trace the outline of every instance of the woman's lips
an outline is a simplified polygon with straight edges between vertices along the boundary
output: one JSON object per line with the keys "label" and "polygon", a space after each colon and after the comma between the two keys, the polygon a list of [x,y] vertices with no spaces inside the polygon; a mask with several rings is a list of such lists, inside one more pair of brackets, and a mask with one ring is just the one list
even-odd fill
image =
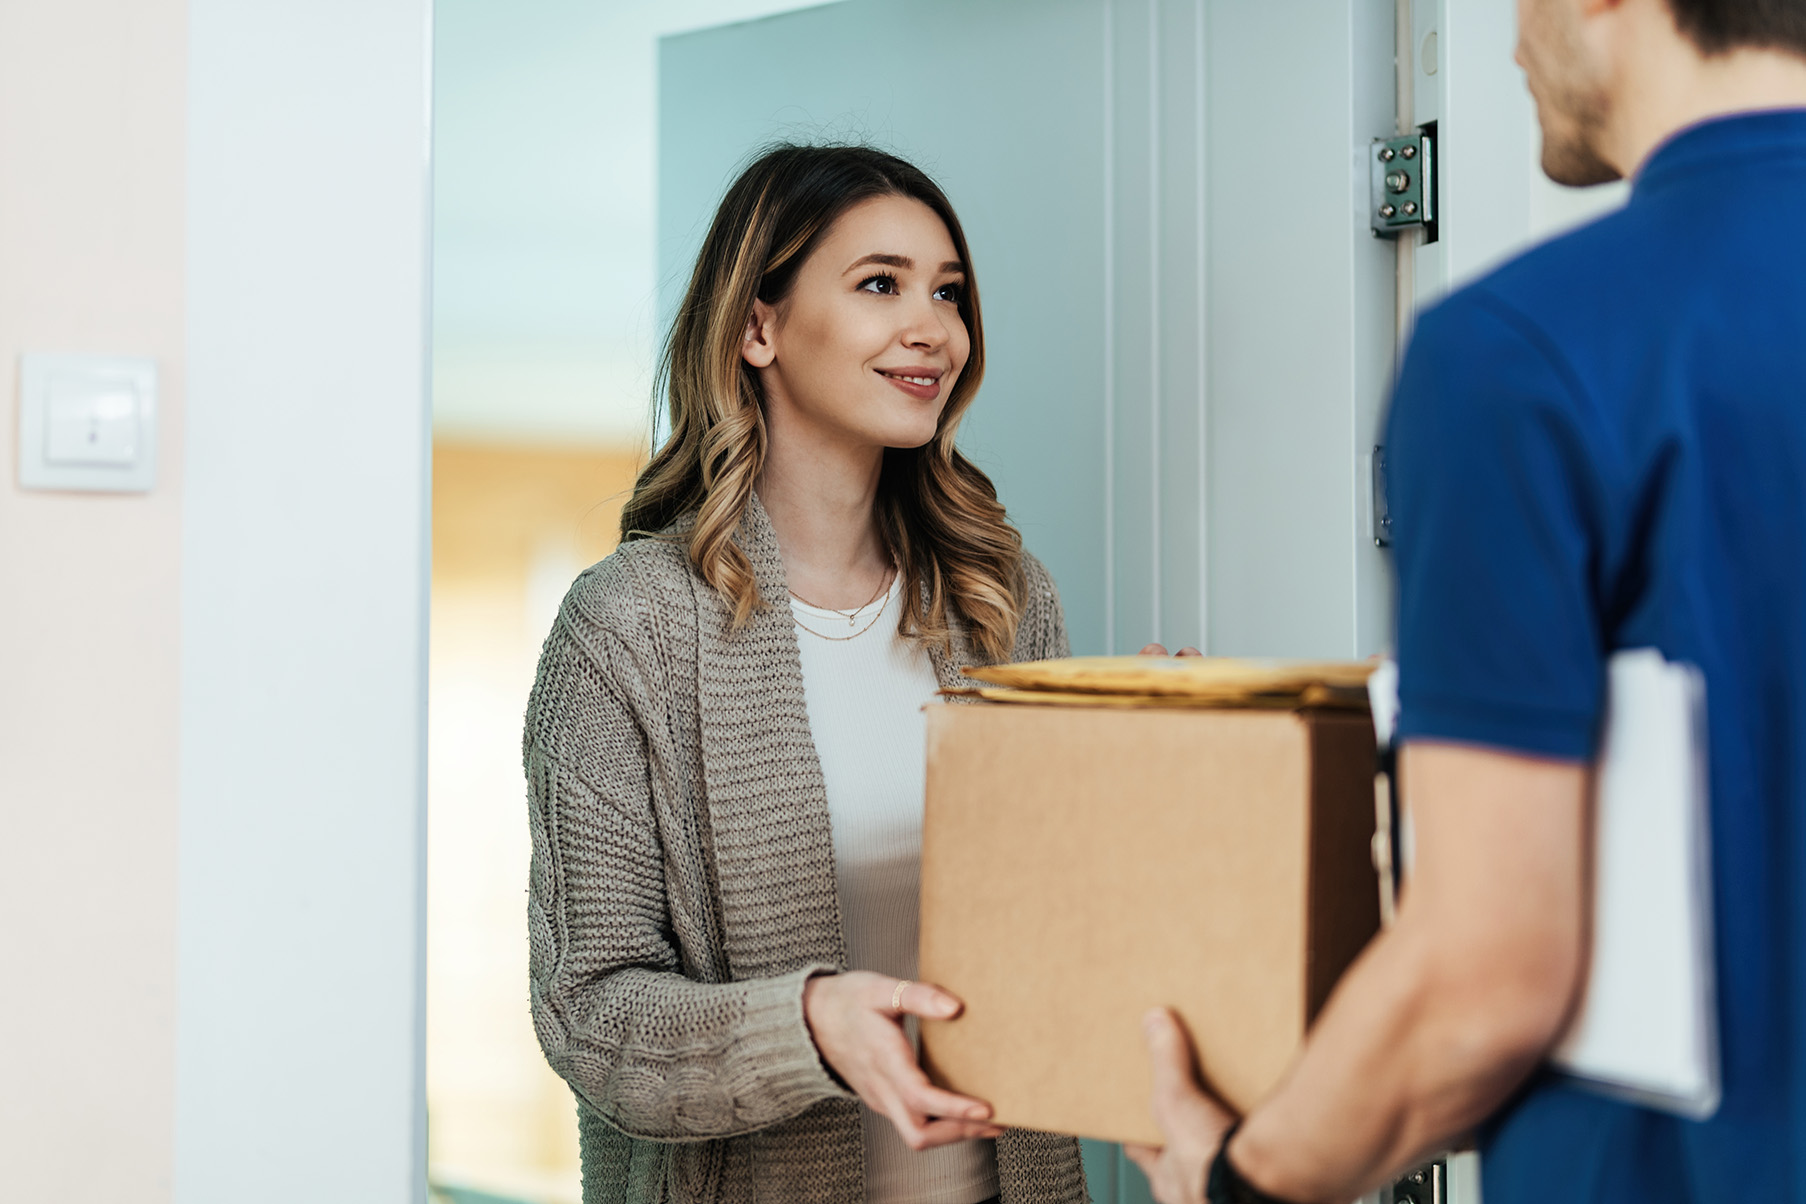
{"label": "woman's lips", "polygon": [[929,379],[926,374],[921,375],[907,374],[893,374],[878,370],[878,375],[909,395],[920,400],[929,401],[937,398],[940,391],[940,384],[938,378],[926,384],[920,382]]}

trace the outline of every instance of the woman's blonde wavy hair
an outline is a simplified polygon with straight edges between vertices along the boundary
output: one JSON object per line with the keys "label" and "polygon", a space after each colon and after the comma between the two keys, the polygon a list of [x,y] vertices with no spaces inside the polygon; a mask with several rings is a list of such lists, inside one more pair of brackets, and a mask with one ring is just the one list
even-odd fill
{"label": "woman's blonde wavy hair", "polygon": [[1021,545],[990,480],[954,446],[958,425],[982,382],[984,359],[979,295],[963,230],[945,194],[923,171],[894,156],[865,146],[784,146],[769,147],[730,186],[708,231],[663,354],[658,377],[669,407],[670,435],[641,474],[622,515],[622,541],[659,535],[692,512],[695,521],[668,536],[686,541],[690,563],[731,607],[736,631],[764,604],[748,558],[736,540],[769,444],[760,377],[740,356],[744,332],[755,298],[777,305],[787,295],[798,269],[836,220],[854,205],[875,197],[902,196],[925,203],[941,217],[967,273],[958,306],[970,336],[970,356],[942,412],[935,437],[920,448],[886,450],[875,504],[879,525],[903,580],[901,633],[943,653],[951,648],[949,614],[962,620],[974,648],[992,660],[1009,659],[1022,607]]}

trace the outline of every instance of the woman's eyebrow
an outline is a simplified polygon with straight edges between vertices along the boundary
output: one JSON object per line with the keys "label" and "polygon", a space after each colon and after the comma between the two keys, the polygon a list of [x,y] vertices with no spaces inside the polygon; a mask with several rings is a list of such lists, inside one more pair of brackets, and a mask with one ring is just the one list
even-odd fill
{"label": "woman's eyebrow", "polygon": [[843,275],[863,266],[874,264],[893,267],[905,270],[912,270],[915,262],[910,257],[887,253],[872,253],[855,260],[843,273]]}
{"label": "woman's eyebrow", "polygon": [[[894,267],[905,271],[914,269],[915,263],[913,259],[907,256],[888,253],[872,253],[861,257],[852,263],[843,273],[844,275],[864,266],[873,264]],[[957,260],[949,260],[940,265],[940,272],[945,273],[963,273],[965,269],[964,264]]]}

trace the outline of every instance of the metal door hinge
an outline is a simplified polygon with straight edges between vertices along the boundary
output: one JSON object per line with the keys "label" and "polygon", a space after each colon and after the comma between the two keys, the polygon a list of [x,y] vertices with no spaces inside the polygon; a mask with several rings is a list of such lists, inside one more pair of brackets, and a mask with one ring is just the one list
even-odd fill
{"label": "metal door hinge", "polygon": [[1395,238],[1405,229],[1421,227],[1426,231],[1426,241],[1435,241],[1437,230],[1437,208],[1435,128],[1433,123],[1407,135],[1373,140],[1370,151],[1370,215],[1372,231],[1376,237]]}
{"label": "metal door hinge", "polygon": [[1415,1168],[1380,1193],[1382,1204],[1449,1204],[1447,1159],[1438,1159]]}

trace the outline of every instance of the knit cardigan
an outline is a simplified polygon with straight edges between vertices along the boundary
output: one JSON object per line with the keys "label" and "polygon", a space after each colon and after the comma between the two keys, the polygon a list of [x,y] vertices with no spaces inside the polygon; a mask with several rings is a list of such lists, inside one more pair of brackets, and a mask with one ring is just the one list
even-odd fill
{"label": "knit cardigan", "polygon": [[[736,537],[753,568],[764,605],[738,633],[721,598],[689,565],[682,539],[644,538],[630,542],[577,578],[544,645],[523,736],[532,844],[529,907],[531,1011],[543,1052],[577,1095],[585,1203],[856,1204],[864,1200],[861,1104],[823,1066],[803,1018],[802,993],[807,977],[845,967],[828,805],[807,718],[799,654],[776,535],[755,496]],[[995,1143],[1003,1204],[1082,1204],[1087,1198],[1076,1139],[1010,1129]],[[1024,555],[1026,588],[1014,659],[1065,656],[1069,649],[1057,593],[1043,565]],[[951,655],[930,654],[942,685],[959,684],[959,666],[981,663],[956,625]]]}

